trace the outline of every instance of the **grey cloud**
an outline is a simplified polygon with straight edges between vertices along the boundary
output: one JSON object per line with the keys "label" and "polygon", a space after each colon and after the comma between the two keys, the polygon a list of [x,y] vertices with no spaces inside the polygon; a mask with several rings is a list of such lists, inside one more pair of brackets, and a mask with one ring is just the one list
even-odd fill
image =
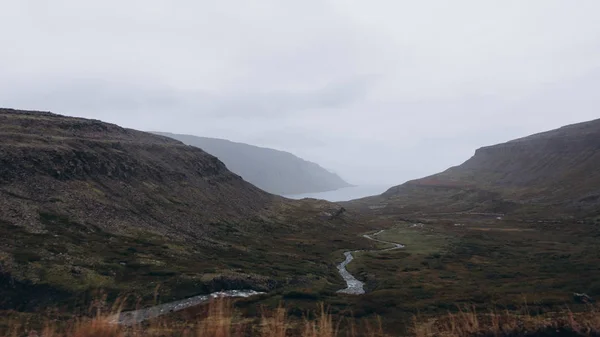
{"label": "grey cloud", "polygon": [[476,148],[579,121],[599,118],[600,56],[600,1],[582,0],[575,6],[562,0],[501,1],[456,0],[408,1],[375,0],[368,2],[353,0],[266,1],[254,2],[240,0],[171,2],[162,0],[85,2],[73,0],[39,1],[3,1],[0,13],[0,106],[48,110],[65,114],[100,119],[138,129],[166,131],[224,138],[287,150],[338,172],[352,182],[393,184],[438,171],[467,159]]}
{"label": "grey cloud", "polygon": [[362,99],[367,95],[370,80],[366,76],[329,84],[320,88],[293,92],[280,90],[265,92],[251,92],[242,94],[232,93],[220,96],[210,113],[216,116],[233,116],[253,118],[267,117],[271,118],[286,115],[290,113],[313,109],[322,109],[343,107]]}
{"label": "grey cloud", "polygon": [[11,85],[4,88],[4,99],[0,102],[5,105],[39,109],[51,109],[68,113],[95,112],[109,111],[115,109],[133,112],[140,111],[171,111],[198,116],[252,118],[272,118],[283,117],[301,111],[311,109],[322,109],[342,107],[364,98],[368,89],[369,78],[361,77],[327,85],[321,88],[296,92],[282,90],[266,92],[233,92],[217,94],[199,91],[180,91],[173,88],[150,85],[122,83],[106,80],[97,79],[62,81],[54,81],[18,86]]}

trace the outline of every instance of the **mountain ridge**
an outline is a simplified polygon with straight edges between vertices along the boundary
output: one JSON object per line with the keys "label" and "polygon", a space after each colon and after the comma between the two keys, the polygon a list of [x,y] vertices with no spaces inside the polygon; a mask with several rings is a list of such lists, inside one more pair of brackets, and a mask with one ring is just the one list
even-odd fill
{"label": "mountain ridge", "polygon": [[[0,176],[4,193],[10,193],[11,184],[19,184],[25,195],[40,197],[50,194],[60,194],[65,184],[75,184],[90,177],[107,179],[90,188],[101,194],[104,189],[120,190],[124,195],[129,193],[128,188],[134,188],[150,195],[152,191],[161,188],[145,181],[155,181],[178,186],[178,194],[195,193],[203,202],[223,209],[233,218],[244,218],[246,210],[257,210],[272,197],[247,183],[240,177],[228,171],[222,162],[203,151],[165,137],[160,137],[94,120],[76,119],[48,113],[38,114],[32,111],[23,114],[16,111],[1,110],[2,118],[3,149],[0,170]],[[220,193],[196,193],[203,189],[213,189],[216,183],[226,183],[232,188],[249,194],[240,199],[222,188]],[[151,213],[153,209],[135,203],[136,197],[132,195],[127,199],[137,207]],[[185,184],[200,177],[198,189],[192,190]],[[129,181],[129,186],[111,186],[114,181],[120,179]],[[163,219],[162,223],[175,223],[176,214]],[[68,202],[74,202],[70,194],[54,197],[59,201],[62,197]],[[203,222],[213,218],[211,214],[203,214],[197,221]],[[136,157],[123,155],[129,151],[137,151],[140,156]],[[59,208],[60,201],[44,206],[48,208]],[[78,197],[84,200],[90,196],[82,192]],[[104,200],[109,207],[117,207],[108,200]],[[20,133],[10,132],[17,129],[28,130]],[[151,217],[146,220],[148,225],[155,222]],[[18,205],[12,205],[13,209],[19,209]],[[12,194],[21,193],[15,189]],[[174,233],[181,233],[180,227]],[[50,165],[41,165],[45,161]],[[95,195],[90,198],[97,200]],[[182,226],[181,221],[176,226]]]}
{"label": "mountain ridge", "polygon": [[414,180],[392,187],[379,196],[361,199],[364,202],[386,202],[400,206],[403,212],[415,211],[419,208],[423,209],[458,212],[475,211],[506,212],[521,212],[525,214],[546,214],[550,216],[573,214],[584,217],[594,215],[600,199],[600,173],[594,168],[600,166],[600,119],[573,124],[494,145],[478,148],[473,156],[463,163],[436,174]]}
{"label": "mountain ridge", "polygon": [[190,145],[199,147],[216,156],[224,162],[228,168],[256,186],[270,193],[281,195],[290,195],[308,193],[323,192],[351,186],[336,174],[329,171],[318,164],[304,159],[285,151],[217,138],[212,138],[153,131],[152,133],[173,138]]}

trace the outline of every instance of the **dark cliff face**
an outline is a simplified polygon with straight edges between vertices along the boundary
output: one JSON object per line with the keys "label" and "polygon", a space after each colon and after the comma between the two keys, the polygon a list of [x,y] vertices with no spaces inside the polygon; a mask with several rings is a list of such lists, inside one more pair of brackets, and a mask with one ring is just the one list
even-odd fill
{"label": "dark cliff face", "polygon": [[[272,196],[258,189],[231,172],[215,157],[201,150],[164,137],[149,134],[98,121],[65,117],[48,113],[26,112],[5,109],[0,111],[0,192],[4,197],[0,200],[1,219],[18,225],[40,229],[44,227],[36,219],[39,212],[60,213],[80,222],[93,222],[97,226],[113,231],[129,231],[137,227],[177,236],[193,236],[208,230],[209,224],[225,221],[234,222],[257,213],[272,200]],[[88,215],[94,214],[93,221]]]}
{"label": "dark cliff face", "polygon": [[383,199],[393,200],[406,206],[417,205],[426,207],[433,205],[442,210],[460,211],[479,210],[504,210],[509,212],[534,207],[550,213],[570,214],[583,216],[594,213],[600,205],[600,158],[600,120],[593,120],[518,139],[505,143],[478,149],[473,157],[462,164],[435,175],[416,180],[391,188],[382,195]]}
{"label": "dark cliff face", "polygon": [[287,195],[328,191],[351,186],[337,175],[326,170],[317,164],[302,159],[287,152],[219,139],[166,133],[157,133],[183,142],[190,145],[198,147],[216,156],[226,164],[228,168],[259,188],[274,194]]}

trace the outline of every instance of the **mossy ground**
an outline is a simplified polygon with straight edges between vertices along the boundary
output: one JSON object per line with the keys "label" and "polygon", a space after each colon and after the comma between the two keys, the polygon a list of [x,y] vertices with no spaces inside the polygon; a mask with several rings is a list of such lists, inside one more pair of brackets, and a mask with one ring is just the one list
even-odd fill
{"label": "mossy ground", "polygon": [[[330,291],[343,286],[343,281],[334,270],[338,257],[332,254],[332,250],[342,250],[346,247],[366,245],[356,234],[331,235],[337,231],[335,222],[326,227],[317,227],[308,221],[300,236],[295,229],[283,226],[273,229],[271,224],[254,222],[255,230],[260,232],[260,225],[265,227],[262,235],[246,232],[232,233],[230,224],[214,224],[216,229],[210,238],[210,245],[175,240],[146,231],[131,231],[126,235],[111,234],[97,227],[76,223],[61,215],[41,212],[39,216],[45,230],[35,234],[6,222],[0,224],[0,242],[2,249],[2,272],[13,281],[21,285],[19,294],[14,286],[2,287],[5,298],[1,303],[3,307],[24,310],[34,310],[49,305],[64,306],[77,306],[81,297],[89,297],[90,292],[101,289],[113,298],[125,294],[133,294],[145,303],[154,302],[156,288],[162,301],[166,301],[204,293],[233,288],[251,288],[268,291],[276,288],[305,287],[315,291]],[[24,304],[31,287],[44,287],[54,289],[61,294],[60,298],[50,297],[48,303]]]}
{"label": "mossy ground", "polygon": [[[576,302],[573,297],[573,292],[582,292],[597,298],[600,294],[600,251],[597,244],[600,231],[583,224],[526,223],[515,220],[499,220],[491,218],[461,216],[457,219],[422,219],[423,227],[411,225],[422,221],[408,222],[397,221],[390,225],[390,219],[385,219],[389,228],[376,237],[383,240],[406,244],[404,249],[380,252],[360,252],[348,266],[349,271],[358,278],[366,282],[367,293],[360,296],[347,296],[325,291],[320,292],[303,289],[305,294],[272,293],[266,297],[249,300],[251,304],[239,304],[247,309],[260,304],[268,306],[284,303],[290,311],[301,314],[317,301],[322,301],[331,306],[332,314],[346,317],[365,318],[381,317],[386,331],[406,331],[414,315],[435,316],[457,311],[465,305],[485,313],[491,310],[513,310],[525,307],[533,313],[556,312],[567,307],[575,311],[586,309],[586,305]],[[369,249],[388,248],[386,244],[364,240],[370,243]]]}
{"label": "mossy ground", "polygon": [[[334,266],[343,259],[342,252],[349,249],[380,249],[389,246],[362,238],[361,234],[374,232],[365,228],[339,236],[335,224],[332,229],[308,230],[301,237],[283,229],[271,230],[268,236],[250,241],[245,236],[229,237],[228,249],[194,247],[185,242],[172,241],[152,234],[120,236],[74,224],[63,218],[46,217],[48,228],[61,222],[61,226],[46,233],[33,235],[9,224],[1,224],[0,229],[15,239],[13,263],[24,267],[19,272],[38,283],[30,286],[47,286],[64,291],[65,298],[83,294],[84,290],[103,288],[115,295],[125,293],[142,294],[147,304],[154,301],[154,289],[160,284],[160,300],[165,301],[210,291],[211,280],[226,274],[246,275],[252,273],[280,283],[266,295],[239,301],[235,305],[247,316],[260,315],[261,307],[272,308],[283,305],[293,317],[301,317],[321,302],[330,307],[332,315],[359,319],[380,316],[387,331],[400,331],[410,326],[410,318],[416,314],[434,316],[456,310],[462,305],[473,305],[479,310],[519,308],[526,304],[535,312],[550,312],[568,306],[574,310],[578,307],[571,296],[575,292],[584,292],[593,297],[600,296],[600,253],[597,242],[600,232],[588,224],[525,223],[518,221],[461,217],[457,219],[435,219],[431,217],[412,222],[395,221],[392,217],[368,222],[372,229],[378,224],[387,229],[376,238],[407,245],[404,249],[381,252],[361,252],[347,268],[366,284],[367,294],[359,296],[339,295],[335,291],[345,287]],[[59,258],[66,253],[72,257],[67,261]],[[49,300],[56,304],[56,297],[49,296]],[[411,225],[423,221],[423,227]]]}

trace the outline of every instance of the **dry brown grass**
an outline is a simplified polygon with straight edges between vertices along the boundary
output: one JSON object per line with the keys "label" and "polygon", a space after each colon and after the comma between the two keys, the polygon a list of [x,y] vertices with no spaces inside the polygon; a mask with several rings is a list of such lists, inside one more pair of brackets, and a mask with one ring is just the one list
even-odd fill
{"label": "dry brown grass", "polygon": [[[384,336],[379,320],[377,325],[372,325],[367,322],[360,328],[356,327],[351,320],[336,322],[325,306],[321,304],[314,315],[307,314],[305,318],[301,320],[289,318],[285,309],[280,307],[274,310],[263,310],[261,318],[251,319],[243,319],[235,310],[230,300],[223,299],[213,301],[207,305],[205,313],[194,320],[159,319],[133,326],[124,326],[115,324],[110,318],[114,315],[114,311],[94,308],[94,317],[80,317],[65,321],[49,321],[41,328],[35,329],[27,328],[32,324],[24,324],[16,321],[10,324],[8,331],[0,331],[0,336],[5,337],[35,336],[40,337],[139,337],[143,336],[178,337],[242,337],[249,336],[272,337],[292,337],[296,336],[311,337],[356,337],[361,336],[380,337]],[[340,328],[343,324],[343,334]],[[315,319],[308,319],[312,315]]]}
{"label": "dry brown grass", "polygon": [[286,309],[282,308],[278,308],[273,312],[263,312],[261,320],[261,330],[260,335],[264,337],[285,337],[290,329],[290,325],[288,321]]}
{"label": "dry brown grass", "polygon": [[[78,317],[67,321],[53,320],[34,330],[27,328],[32,324],[14,321],[7,331],[0,331],[0,337],[140,337],[144,336],[159,337],[244,337],[248,336],[269,337],[357,337],[361,336],[376,337],[392,336],[383,333],[382,322],[378,319],[374,321],[364,321],[356,326],[354,320],[347,319],[337,320],[322,303],[315,312],[307,313],[302,320],[288,316],[285,308],[280,307],[274,310],[263,310],[261,318],[244,318],[235,310],[231,300],[223,299],[213,301],[202,310],[200,315],[156,320],[133,326],[123,326],[114,324],[109,318],[112,309],[101,310],[97,308],[93,317]],[[501,311],[477,312],[474,307],[467,307],[457,312],[435,317],[414,317],[411,336],[420,337],[485,337],[600,336],[600,311],[590,305],[589,310],[582,312],[573,312],[568,309],[562,311],[542,314],[531,314],[526,307],[518,311]]]}
{"label": "dry brown grass", "polygon": [[324,305],[320,304],[320,312],[318,318],[314,320],[305,320],[303,330],[301,336],[310,337],[334,337],[338,335],[339,325],[335,325],[333,321],[332,316],[325,310]]}
{"label": "dry brown grass", "polygon": [[413,332],[416,337],[427,337],[438,336],[442,337],[489,336],[600,336],[600,312],[591,306],[589,311],[574,313],[568,309],[558,312],[537,315],[531,314],[524,310],[524,314],[506,311],[500,312],[479,313],[473,308],[468,308],[461,310],[457,313],[449,313],[445,316],[433,318],[421,318],[415,317],[414,321]]}

